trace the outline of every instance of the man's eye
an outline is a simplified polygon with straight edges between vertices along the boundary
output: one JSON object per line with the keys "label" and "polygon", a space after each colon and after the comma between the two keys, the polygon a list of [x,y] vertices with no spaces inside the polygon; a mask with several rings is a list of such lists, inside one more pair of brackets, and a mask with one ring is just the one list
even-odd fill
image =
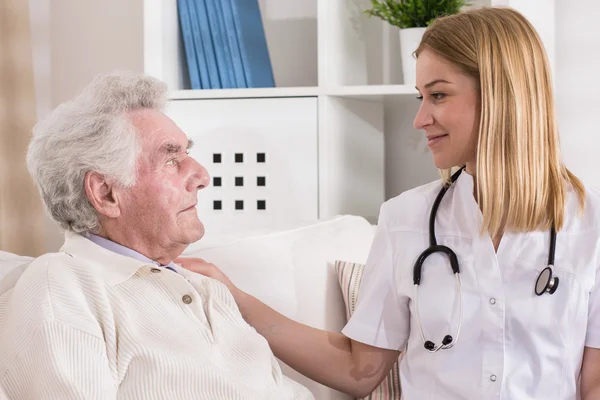
{"label": "man's eye", "polygon": [[176,159],[172,159],[168,161],[167,160],[167,165],[177,165],[177,161]]}

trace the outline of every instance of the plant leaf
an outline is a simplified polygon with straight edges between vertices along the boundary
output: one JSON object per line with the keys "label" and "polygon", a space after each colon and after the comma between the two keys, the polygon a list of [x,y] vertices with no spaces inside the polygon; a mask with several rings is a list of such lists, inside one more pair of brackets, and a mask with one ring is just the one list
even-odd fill
{"label": "plant leaf", "polygon": [[371,0],[371,8],[364,12],[371,17],[377,17],[389,23],[402,29],[416,27],[427,27],[437,18],[458,13],[463,7],[472,4],[467,0]]}

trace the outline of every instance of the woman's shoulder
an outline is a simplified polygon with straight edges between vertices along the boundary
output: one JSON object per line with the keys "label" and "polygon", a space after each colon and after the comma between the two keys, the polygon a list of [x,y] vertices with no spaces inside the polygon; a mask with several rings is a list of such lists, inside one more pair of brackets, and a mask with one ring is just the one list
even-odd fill
{"label": "woman's shoulder", "polygon": [[565,228],[573,232],[579,231],[600,230],[600,188],[594,186],[584,185],[584,193],[583,211],[581,208],[581,200],[577,191],[569,185],[567,192]]}
{"label": "woman's shoulder", "polygon": [[[586,207],[590,207],[597,212],[600,210],[600,187],[594,186],[585,186],[585,191]],[[574,197],[576,194],[574,190],[570,190],[570,191]]]}
{"label": "woman's shoulder", "polygon": [[380,219],[388,225],[388,228],[405,229],[412,230],[422,226],[423,218],[428,216],[432,205],[443,184],[442,180],[440,179],[428,183],[408,190],[386,201],[382,206],[380,215]]}

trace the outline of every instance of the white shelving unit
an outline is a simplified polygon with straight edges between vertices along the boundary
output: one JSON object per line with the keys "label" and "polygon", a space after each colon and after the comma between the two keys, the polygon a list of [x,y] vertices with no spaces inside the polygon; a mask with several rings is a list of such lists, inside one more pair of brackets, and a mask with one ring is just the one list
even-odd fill
{"label": "white shelving unit", "polygon": [[[275,77],[277,89],[313,87],[318,89],[313,95],[326,95],[352,85],[358,92],[362,86],[380,86],[383,95],[390,92],[384,85],[393,84],[401,86],[400,71],[392,75],[389,70],[397,68],[390,56],[390,44],[386,34],[391,28],[378,19],[368,17],[363,13],[371,3],[367,0],[306,0],[299,2],[292,0],[260,0],[262,16]],[[173,90],[185,89],[184,68],[181,62],[184,53],[179,30],[176,0],[144,0],[145,20],[144,29],[145,47],[144,58],[146,72],[164,79]],[[197,94],[199,98],[212,97],[211,90],[204,90]],[[410,91],[414,92],[414,88],[399,88],[400,95]],[[234,90],[231,94],[223,92],[224,97],[238,96]],[[375,90],[369,87],[364,89],[371,95]],[[285,92],[286,96],[296,96],[295,92]],[[264,95],[269,96],[270,88]]]}
{"label": "white shelving unit", "polygon": [[[301,179],[297,173],[291,186],[269,187],[271,197],[289,202],[299,211],[286,218],[265,215],[263,219],[254,218],[258,210],[245,210],[252,222],[242,228],[263,228],[294,224],[299,215],[324,218],[346,213],[365,216],[375,223],[381,203],[385,200],[385,99],[417,94],[414,88],[404,86],[399,79],[401,72],[389,73],[401,63],[385,55],[391,40],[383,39],[392,30],[378,19],[370,19],[362,12],[369,7],[369,0],[260,0],[261,11],[276,83],[276,88],[188,90],[186,86],[183,45],[180,37],[176,0],[145,0],[145,51],[144,56],[146,72],[167,82],[172,90],[169,112],[180,126],[184,126],[192,137],[202,137],[200,146],[220,148],[217,142],[204,145],[209,138],[203,132],[202,122],[191,114],[206,116],[220,114],[216,110],[224,109],[221,116],[239,112],[244,105],[255,110],[256,119],[269,120],[269,110],[260,111],[259,104],[272,104],[264,101],[272,98],[284,103],[300,98],[315,98],[315,108],[304,107],[302,119],[317,121],[313,131],[306,130],[306,140],[312,140],[317,159],[310,161],[315,165],[301,164],[295,148],[281,148],[295,168],[315,171]],[[223,136],[216,127],[221,123],[225,133],[234,130],[231,120],[225,118],[221,121],[207,121],[215,137]],[[222,227],[225,220],[233,230],[231,216],[224,210],[213,210],[217,216],[213,223]],[[196,154],[210,171],[223,170],[223,165],[211,167],[208,153]],[[297,179],[309,180],[315,189],[294,194],[294,186],[309,187],[308,183]],[[228,189],[209,188],[211,199]],[[294,127],[282,127],[282,121],[277,122],[283,136]],[[297,122],[294,109],[288,109],[289,120]],[[243,198],[242,189],[230,186],[228,196],[236,189]],[[256,188],[245,188],[246,193],[252,193]],[[252,121],[245,119],[243,124],[252,125]],[[234,175],[236,165],[232,165],[230,171]],[[227,140],[236,140],[226,133]],[[277,171],[282,165],[272,165]],[[287,193],[287,198],[281,196],[281,192]]]}
{"label": "white shelving unit", "polygon": [[[291,124],[299,120],[316,121],[314,128],[307,128],[306,140],[315,140],[307,148],[314,148],[316,159],[308,161],[295,153],[296,149],[279,142],[282,147],[270,150],[287,155],[287,163],[311,172],[304,177],[294,172],[295,179],[305,179],[301,184],[297,181],[278,187],[269,187],[274,197],[293,205],[299,211],[281,219],[266,212],[245,228],[269,228],[294,224],[298,215],[310,215],[315,218],[327,218],[340,214],[362,215],[375,222],[382,202],[402,191],[438,177],[427,151],[423,135],[412,128],[412,121],[418,108],[416,88],[403,85],[398,34],[398,30],[376,18],[369,18],[363,12],[370,4],[370,0],[259,0],[276,84],[275,88],[204,90],[187,90],[184,76],[183,47],[180,36],[176,0],[144,0],[144,60],[146,72],[167,82],[172,90],[170,112],[178,124],[185,126],[191,136],[202,137],[204,147],[219,147],[219,140],[237,140],[228,133],[234,131],[243,132],[243,125],[255,126],[249,116],[237,122],[235,115],[246,107],[255,111],[252,118],[265,122],[262,129],[277,131],[281,136],[295,129],[280,118],[269,129],[270,110],[261,108],[259,104],[273,104],[264,100],[277,99],[278,103],[292,103],[298,98],[313,98],[315,102],[301,108],[304,115],[294,115],[296,111],[284,105],[273,112],[287,112]],[[545,5],[545,0],[475,0],[475,6],[488,5],[512,6],[523,11],[538,25],[553,57],[553,9]],[[216,230],[223,226],[225,209],[209,217],[209,228]],[[295,185],[314,188],[309,194],[294,192]],[[194,114],[222,119],[204,124]],[[219,189],[211,188],[205,194],[214,197]],[[246,189],[232,187],[242,198]],[[228,220],[229,229],[240,230]],[[211,136],[206,135],[206,125],[211,127]],[[276,170],[284,165],[270,165]],[[246,137],[238,143],[249,143]],[[210,164],[210,160],[198,159],[204,163]],[[212,167],[222,171],[223,165]],[[246,210],[247,214],[260,211]]]}

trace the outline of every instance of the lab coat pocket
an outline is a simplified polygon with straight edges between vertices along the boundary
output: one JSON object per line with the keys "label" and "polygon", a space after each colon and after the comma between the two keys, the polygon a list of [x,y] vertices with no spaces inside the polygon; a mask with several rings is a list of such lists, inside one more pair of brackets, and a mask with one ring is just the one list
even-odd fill
{"label": "lab coat pocket", "polygon": [[563,263],[561,267],[552,267],[552,275],[556,280],[554,293],[547,292],[537,295],[535,291],[536,284],[545,266],[543,261],[531,262],[522,259],[515,275],[507,301],[508,311],[516,317],[511,321],[510,330],[528,332],[539,340],[548,341],[551,346],[564,347],[565,342],[571,340],[574,333],[574,327],[581,327],[587,316],[587,301],[592,281],[585,275]]}

